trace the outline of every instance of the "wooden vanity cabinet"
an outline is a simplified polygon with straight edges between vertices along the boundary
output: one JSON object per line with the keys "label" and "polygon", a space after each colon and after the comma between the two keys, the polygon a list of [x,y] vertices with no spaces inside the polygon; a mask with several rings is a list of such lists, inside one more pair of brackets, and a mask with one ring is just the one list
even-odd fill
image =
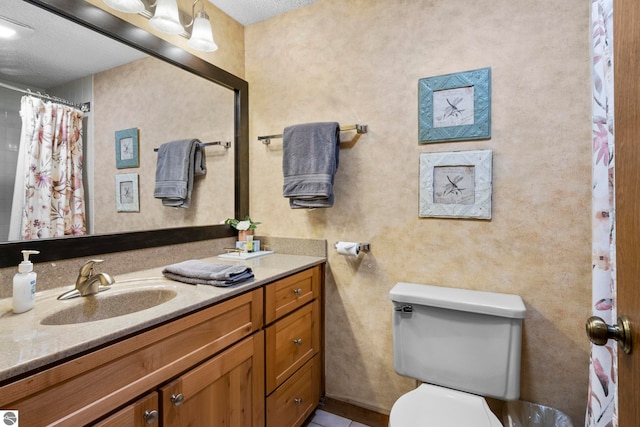
{"label": "wooden vanity cabinet", "polygon": [[318,405],[322,392],[322,372],[323,358],[322,345],[322,295],[323,265],[312,268],[265,286],[265,350],[267,427],[299,427]]}
{"label": "wooden vanity cabinet", "polygon": [[[139,397],[155,392],[168,382],[221,357],[221,367],[230,371],[235,370],[222,355],[231,354],[233,360],[245,358],[247,350],[261,349],[263,340],[262,324],[263,296],[262,289],[257,289],[162,325],[0,387],[0,407],[18,409],[21,425],[33,427],[50,425],[75,427],[103,422],[105,426],[115,425],[145,425],[144,412],[154,408],[139,409]],[[251,356],[250,372],[244,371],[250,378],[227,377],[229,390],[235,387],[250,386],[253,392],[263,394],[263,351],[256,357]],[[235,425],[240,427],[264,425],[264,401],[254,399],[247,408],[253,423]],[[236,347],[242,351],[242,357],[238,356]],[[161,419],[159,425],[179,425],[163,423]],[[142,424],[139,415],[140,410],[143,416]],[[158,405],[155,409],[163,416]],[[136,402],[130,409],[130,402]],[[105,417],[115,417],[116,421]]]}
{"label": "wooden vanity cabinet", "polygon": [[21,424],[29,427],[54,426],[141,427],[145,426],[178,427],[184,426],[233,427],[299,427],[315,409],[323,392],[322,289],[325,265],[318,265],[190,314],[61,363],[0,387],[0,408],[18,409]]}

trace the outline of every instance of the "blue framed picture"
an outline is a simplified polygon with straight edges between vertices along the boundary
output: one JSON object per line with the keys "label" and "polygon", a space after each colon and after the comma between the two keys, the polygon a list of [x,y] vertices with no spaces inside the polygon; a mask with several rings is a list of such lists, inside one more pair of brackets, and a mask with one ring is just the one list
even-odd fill
{"label": "blue framed picture", "polygon": [[419,142],[423,143],[487,139],[491,138],[491,68],[473,70],[420,79],[418,88],[419,108]]}
{"label": "blue framed picture", "polygon": [[131,168],[135,168],[139,167],[139,135],[138,128],[133,128],[129,129],[121,130],[115,132],[116,167],[119,169]]}

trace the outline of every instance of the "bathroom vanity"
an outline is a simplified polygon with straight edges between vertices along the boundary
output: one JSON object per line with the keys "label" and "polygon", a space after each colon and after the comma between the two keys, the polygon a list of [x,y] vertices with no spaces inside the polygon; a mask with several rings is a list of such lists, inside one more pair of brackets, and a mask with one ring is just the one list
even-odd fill
{"label": "bathroom vanity", "polygon": [[[323,390],[322,298],[325,258],[277,254],[243,262],[253,268],[255,281],[229,288],[182,284],[162,278],[158,268],[117,278],[114,287],[94,298],[101,298],[119,287],[161,287],[175,291],[175,297],[152,308],[103,320],[68,324],[41,324],[65,302],[55,300],[56,293],[37,296],[35,310],[21,315],[10,314],[10,299],[0,301],[1,339],[11,343],[0,350],[0,409],[17,409],[22,425],[97,426],[250,426],[285,427],[301,425],[317,406]],[[212,258],[212,262],[229,263]]]}

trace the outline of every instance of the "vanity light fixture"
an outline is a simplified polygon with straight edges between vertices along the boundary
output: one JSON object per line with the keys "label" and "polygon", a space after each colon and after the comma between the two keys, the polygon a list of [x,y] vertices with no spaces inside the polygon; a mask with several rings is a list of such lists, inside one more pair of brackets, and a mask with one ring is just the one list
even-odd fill
{"label": "vanity light fixture", "polygon": [[35,30],[31,27],[27,25],[9,18],[0,15],[0,39],[9,40],[13,40],[21,38],[27,37],[32,34]]}
{"label": "vanity light fixture", "polygon": [[[192,7],[192,15],[191,22],[184,27],[181,23],[177,0],[155,0],[148,5],[155,8],[153,14],[147,10],[142,0],[103,0],[108,6],[119,11],[127,13],[137,13],[148,19],[151,26],[155,29],[166,34],[179,35],[189,38],[188,45],[195,50],[210,52],[217,50],[218,47],[213,39],[213,34],[211,25],[208,14],[204,11],[204,0],[194,0]],[[200,9],[196,14],[195,9],[197,2],[202,2]],[[190,36],[184,29],[189,27],[193,27]]]}

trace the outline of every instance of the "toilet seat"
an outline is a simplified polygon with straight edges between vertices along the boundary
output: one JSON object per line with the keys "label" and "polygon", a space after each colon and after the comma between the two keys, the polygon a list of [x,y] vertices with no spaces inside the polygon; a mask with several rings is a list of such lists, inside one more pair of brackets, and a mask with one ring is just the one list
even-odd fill
{"label": "toilet seat", "polygon": [[401,396],[394,404],[390,412],[389,427],[502,427],[502,423],[490,410],[485,399],[480,396],[429,384],[423,384],[414,390]]}

